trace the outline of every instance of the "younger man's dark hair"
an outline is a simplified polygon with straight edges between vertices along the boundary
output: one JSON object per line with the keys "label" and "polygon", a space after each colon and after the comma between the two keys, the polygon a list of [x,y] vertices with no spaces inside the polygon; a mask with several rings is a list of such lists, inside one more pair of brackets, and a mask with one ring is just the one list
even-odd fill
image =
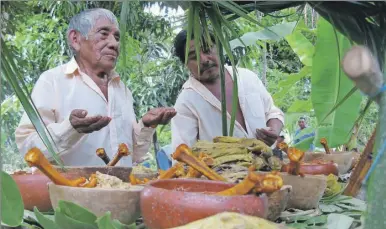
{"label": "younger man's dark hair", "polygon": [[[174,55],[178,57],[182,63],[185,63],[185,48],[187,36],[187,31],[185,30],[181,30],[177,35],[174,40]],[[215,38],[213,34],[214,33],[209,32],[210,37],[212,42],[215,43]],[[204,47],[208,49],[208,45],[204,43]],[[192,39],[194,39],[194,35],[192,32]],[[201,39],[204,40],[204,38]]]}

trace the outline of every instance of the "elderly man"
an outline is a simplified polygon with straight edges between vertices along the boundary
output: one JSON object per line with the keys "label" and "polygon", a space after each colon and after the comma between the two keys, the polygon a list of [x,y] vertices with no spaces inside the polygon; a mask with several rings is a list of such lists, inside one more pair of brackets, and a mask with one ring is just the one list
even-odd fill
{"label": "elderly man", "polygon": [[[123,157],[117,165],[130,166],[141,159],[147,152],[151,142],[151,137],[155,131],[154,127],[160,124],[166,124],[176,114],[174,108],[156,108],[149,111],[137,122],[133,107],[133,98],[131,93],[114,70],[119,53],[120,34],[117,19],[113,13],[105,9],[90,9],[82,12],[72,18],[67,31],[67,39],[74,56],[68,63],[46,71],[40,76],[34,88],[31,96],[41,116],[52,136],[61,157],[65,165],[78,166],[103,165],[103,161],[95,155],[97,148],[104,148],[108,156],[112,159],[117,151],[119,144],[124,143],[128,146],[131,156]],[[23,155],[33,147],[38,147],[50,159],[50,155],[27,116],[24,114],[16,131],[16,142],[20,151]]]}
{"label": "elderly man", "polygon": [[[177,114],[172,120],[172,144],[174,148],[183,143],[189,146],[194,145],[197,140],[206,140],[211,141],[214,137],[222,135],[221,96],[219,66],[220,62],[217,55],[213,37],[212,34],[213,47],[204,44],[200,49],[200,63],[197,62],[194,41],[190,39],[187,66],[190,71],[191,75],[185,83],[181,92],[176,102],[175,107]],[[238,137],[257,138],[269,145],[273,145],[282,129],[284,122],[284,113],[274,105],[272,98],[256,74],[249,70],[242,68],[238,68],[238,95],[238,100],[234,136]],[[232,108],[233,86],[233,71],[231,66],[225,66],[225,77],[228,126],[230,122],[230,115]],[[174,46],[176,56],[185,64],[185,47],[187,36],[187,32],[183,30],[176,36]],[[200,72],[198,72],[198,64],[200,67]]]}

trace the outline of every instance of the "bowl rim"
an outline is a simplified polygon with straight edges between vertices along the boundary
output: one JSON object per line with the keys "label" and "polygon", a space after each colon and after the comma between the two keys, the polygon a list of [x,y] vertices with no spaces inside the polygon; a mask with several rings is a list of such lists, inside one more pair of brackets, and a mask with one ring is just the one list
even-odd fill
{"label": "bowl rim", "polygon": [[[151,184],[154,184],[160,182],[177,182],[183,180],[188,180],[198,184],[204,182],[204,183],[223,184],[232,184],[236,185],[236,183],[227,182],[210,180],[205,180],[186,178],[174,178],[170,179],[159,179],[149,182],[148,185],[144,186],[144,192],[146,189],[165,190],[176,193],[192,193],[193,195],[206,196],[211,194],[205,194],[207,193],[197,192],[188,192],[181,190],[168,189],[156,187]],[[234,197],[243,198],[249,198],[253,197],[260,198],[263,202],[265,198],[266,199],[268,200],[268,195],[265,193],[263,193],[258,195],[254,194],[236,195],[228,196],[216,195],[212,195],[215,196],[225,198],[236,198]]]}
{"label": "bowl rim", "polygon": [[58,188],[66,190],[73,189],[84,191],[87,190],[96,190],[104,193],[107,192],[120,192],[124,193],[135,192],[142,192],[145,186],[135,185],[131,185],[137,187],[142,187],[139,189],[126,189],[110,188],[106,188],[96,187],[92,188],[78,187],[74,187],[62,185],[58,185],[52,182],[48,182],[47,184],[49,191],[50,189],[50,187],[58,187]]}

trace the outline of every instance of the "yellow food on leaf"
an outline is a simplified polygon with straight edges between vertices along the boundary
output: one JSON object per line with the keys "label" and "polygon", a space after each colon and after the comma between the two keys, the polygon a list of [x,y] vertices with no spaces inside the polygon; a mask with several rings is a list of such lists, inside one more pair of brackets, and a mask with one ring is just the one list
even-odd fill
{"label": "yellow food on leaf", "polygon": [[338,193],[342,190],[342,186],[338,181],[338,177],[333,174],[331,174],[327,176],[327,186],[326,188],[323,196],[326,197],[334,195]]}

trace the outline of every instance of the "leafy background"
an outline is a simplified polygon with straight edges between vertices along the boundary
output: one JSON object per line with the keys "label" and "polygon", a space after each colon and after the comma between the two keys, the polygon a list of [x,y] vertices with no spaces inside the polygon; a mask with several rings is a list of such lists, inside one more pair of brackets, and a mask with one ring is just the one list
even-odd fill
{"label": "leafy background", "polygon": [[[288,8],[287,9],[265,15],[256,10],[247,15],[258,23],[241,18],[231,21],[227,26],[236,28],[236,33],[226,34],[231,41],[230,46],[237,59],[226,57],[228,63],[233,62],[242,67],[246,67],[256,72],[273,96],[275,102],[286,114],[285,138],[290,143],[297,127],[296,121],[301,116],[306,116],[311,130],[316,130],[316,138],[302,142],[296,146],[305,149],[310,142],[318,143],[319,137],[328,137],[330,146],[341,149],[345,147],[362,149],[375,125],[378,110],[375,105],[366,106],[368,101],[362,98],[360,94],[352,89],[352,85],[338,68],[342,53],[350,47],[351,43],[309,7]],[[173,4],[134,1],[122,3],[118,2],[69,2],[30,1],[26,2],[1,2],[1,40],[13,54],[12,59],[16,64],[26,88],[30,91],[41,73],[48,69],[64,63],[70,59],[64,34],[69,18],[76,13],[86,8],[101,7],[111,9],[120,19],[122,32],[126,35],[122,40],[122,52],[117,68],[124,82],[133,92],[137,117],[139,118],[150,108],[160,106],[173,106],[183,83],[188,77],[187,71],[172,54],[172,38],[186,22],[182,16],[175,17]],[[3,81],[1,98],[1,144],[6,171],[10,172],[26,167],[14,143],[14,133],[23,109],[8,82],[2,69],[2,76]],[[34,214],[39,223],[52,227],[58,226],[70,227],[85,226],[91,228],[102,227],[121,228],[119,222],[111,220],[109,213],[99,218],[70,203],[62,203],[53,216],[42,215],[36,208]],[[311,218],[296,218],[291,226],[304,228],[305,223],[309,228],[332,222],[340,222],[340,228],[360,219],[363,204],[351,199],[338,199],[327,201],[321,207],[322,212],[334,214]],[[21,210],[20,197],[13,190],[15,185],[6,173],[2,172],[3,196],[2,214],[10,224],[17,225],[20,220]],[[161,147],[170,143],[170,126],[157,129],[158,143]],[[162,15],[149,14],[149,7],[159,5],[164,11]],[[7,214],[7,200],[15,204],[14,214]],[[237,37],[245,41],[246,47],[237,43]],[[344,100],[341,106],[331,112],[332,107]],[[154,156],[149,159],[155,165]],[[365,107],[367,112],[360,116]],[[76,213],[86,216],[79,218]],[[345,98],[351,92],[351,98]],[[354,211],[348,213],[342,209]]]}
{"label": "leafy background", "polygon": [[[350,137],[349,133],[359,113],[358,106],[362,111],[366,103],[358,94],[345,104],[345,109],[349,113],[336,112],[328,117],[324,123],[320,123],[328,111],[337,102],[351,89],[344,82],[347,78],[340,72],[331,67],[331,62],[338,69],[337,61],[346,41],[338,34],[340,50],[336,47],[336,33],[329,24],[320,18],[309,6],[300,12],[298,8],[291,8],[265,15],[257,11],[248,14],[260,22],[260,26],[241,17],[231,22],[236,28],[237,36],[231,36],[231,41],[240,37],[249,43],[247,47],[239,46],[232,49],[236,56],[238,65],[252,70],[258,74],[273,97],[275,102],[286,114],[285,134],[290,143],[297,126],[297,118],[301,116],[307,117],[309,125],[321,135],[330,137],[334,148],[344,145]],[[163,10],[159,14],[156,10],[150,11],[148,7],[154,7],[157,3],[130,1],[125,21],[121,22],[126,28],[123,49],[117,67],[125,83],[133,91],[136,115],[139,119],[149,108],[160,106],[173,106],[183,83],[188,78],[188,72],[172,54],[172,43],[174,37],[184,24],[184,15],[175,13],[175,9],[158,4]],[[29,1],[27,2],[1,2],[3,23],[2,35],[8,47],[16,53],[15,59],[23,77],[25,83],[30,91],[42,72],[69,60],[65,32],[69,18],[84,8],[102,7],[110,9],[121,19],[122,3],[116,2],[69,2]],[[15,145],[14,131],[20,119],[23,109],[13,91],[2,74],[1,115],[1,146],[3,153],[4,168],[8,171],[25,168],[25,164]],[[354,130],[354,147],[362,149],[375,125],[375,118],[378,112],[377,107],[372,104],[363,118],[361,125]],[[171,143],[170,125],[157,130],[158,142],[161,147]],[[318,102],[332,91],[328,104],[324,101]],[[262,27],[268,27],[278,34],[269,33]],[[349,120],[344,119],[346,115],[351,116]],[[318,39],[319,35],[327,39]]]}

